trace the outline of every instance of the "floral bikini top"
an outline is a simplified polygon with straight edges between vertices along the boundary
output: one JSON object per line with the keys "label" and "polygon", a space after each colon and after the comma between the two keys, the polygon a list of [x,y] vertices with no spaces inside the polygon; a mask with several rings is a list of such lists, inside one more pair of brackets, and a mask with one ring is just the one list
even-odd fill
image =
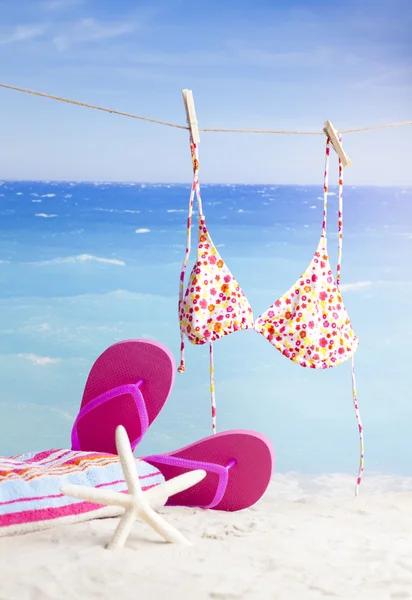
{"label": "floral bikini top", "polygon": [[[253,329],[262,335],[287,358],[304,367],[323,369],[336,366],[352,357],[353,402],[358,425],[361,450],[360,464],[356,492],[361,481],[363,470],[363,430],[359,414],[354,373],[354,356],[359,342],[353,330],[341,296],[340,281],[342,248],[343,168],[339,157],[338,264],[335,280],[328,257],[326,231],[328,195],[328,171],[331,139],[327,138],[324,177],[324,207],[321,237],[314,255],[309,265],[294,285],[262,314],[254,320],[252,309],[242,289],[221,257],[209,234],[202,208],[198,174],[198,147],[191,140],[191,148],[194,176],[189,205],[187,228],[187,245],[180,278],[180,289],[178,306],[181,335],[181,360],[178,372],[185,372],[184,335],[195,345],[210,344],[210,386],[212,406],[212,428],[216,433],[216,410],[214,386],[213,342],[238,330]],[[184,292],[185,273],[191,249],[191,230],[194,198],[196,194],[198,208],[198,234],[197,257]]]}

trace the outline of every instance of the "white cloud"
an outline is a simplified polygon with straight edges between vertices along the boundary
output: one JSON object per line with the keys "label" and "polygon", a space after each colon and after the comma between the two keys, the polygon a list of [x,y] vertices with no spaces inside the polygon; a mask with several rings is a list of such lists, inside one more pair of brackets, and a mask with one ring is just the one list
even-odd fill
{"label": "white cloud", "polygon": [[26,353],[21,353],[16,356],[28,360],[34,364],[43,366],[44,365],[55,364],[61,361],[60,360],[60,359],[48,357],[46,356],[44,357],[29,353],[25,354]]}
{"label": "white cloud", "polygon": [[359,281],[357,282],[349,283],[341,285],[341,290],[346,292],[351,291],[357,291],[357,290],[369,287],[373,285],[373,281]]}
{"label": "white cloud", "polygon": [[360,281],[351,283],[341,284],[341,290],[346,292],[351,291],[355,291],[373,286],[384,286],[395,287],[393,286],[402,287],[408,287],[412,286],[412,281],[396,280],[381,280],[371,281],[367,280],[365,281]]}
{"label": "white cloud", "polygon": [[272,69],[276,68],[285,69],[300,67],[317,67],[321,64],[330,64],[333,60],[333,56],[330,48],[314,48],[310,53],[303,51],[296,51],[292,49],[289,51],[270,51],[256,45],[242,43],[241,41],[232,41],[227,44],[229,48],[233,51],[233,57],[236,62],[240,62],[245,65],[262,67]]}
{"label": "white cloud", "polygon": [[11,411],[27,411],[27,409],[33,409],[36,413],[40,411],[55,413],[64,419],[69,420],[73,422],[75,418],[73,415],[59,408],[54,406],[46,405],[31,403],[16,403],[0,402],[0,407],[4,408]]}
{"label": "white cloud", "polygon": [[34,325],[26,325],[21,328],[21,331],[43,332],[49,332],[53,329],[52,328],[50,324],[46,322],[42,323],[41,323]]}
{"label": "white cloud", "polygon": [[111,258],[98,257],[93,255],[81,254],[81,255],[57,258],[45,261],[38,261],[31,264],[42,265],[50,265],[66,263],[87,262],[96,262],[115,265],[124,266],[127,264],[122,260]]}
{"label": "white cloud", "polygon": [[351,283],[341,284],[341,290],[347,292],[356,291],[373,286],[388,286],[392,288],[397,287],[404,288],[408,288],[412,286],[412,281],[396,280],[382,280],[370,281],[360,281]]}
{"label": "white cloud", "polygon": [[43,35],[46,29],[44,25],[18,25],[11,30],[3,32],[3,34],[0,30],[0,45],[4,45],[29,40],[39,36]]}
{"label": "white cloud", "polygon": [[47,11],[56,12],[72,8],[73,7],[82,3],[82,0],[44,0],[41,4],[42,8]]}
{"label": "white cloud", "polygon": [[140,229],[136,229],[135,233],[139,234],[146,233],[150,232],[150,229],[144,228],[138,228]]}
{"label": "white cloud", "polygon": [[128,21],[108,24],[96,20],[91,18],[85,18],[69,26],[59,34],[53,38],[53,43],[59,51],[63,51],[73,44],[93,42],[115,38],[133,32],[136,26],[133,22]]}
{"label": "white cloud", "polygon": [[411,75],[412,71],[412,67],[408,66],[403,66],[399,68],[394,68],[392,65],[389,69],[385,67],[383,71],[373,76],[361,80],[354,85],[358,88],[377,85],[382,86],[386,85],[390,87],[399,83],[403,83],[407,82]]}

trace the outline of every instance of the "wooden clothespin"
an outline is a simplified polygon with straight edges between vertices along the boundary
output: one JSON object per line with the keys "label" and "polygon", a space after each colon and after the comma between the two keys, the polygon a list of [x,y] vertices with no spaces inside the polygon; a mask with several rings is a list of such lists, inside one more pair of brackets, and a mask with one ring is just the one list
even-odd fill
{"label": "wooden clothespin", "polygon": [[199,134],[198,123],[196,115],[192,91],[188,89],[184,89],[182,92],[185,107],[186,111],[187,121],[193,142],[197,145],[200,141],[200,137]]}
{"label": "wooden clothespin", "polygon": [[330,138],[331,143],[334,149],[340,158],[344,167],[351,166],[351,161],[345,152],[341,143],[339,140],[338,134],[330,121],[326,121],[324,125],[325,125],[323,130],[326,136]]}

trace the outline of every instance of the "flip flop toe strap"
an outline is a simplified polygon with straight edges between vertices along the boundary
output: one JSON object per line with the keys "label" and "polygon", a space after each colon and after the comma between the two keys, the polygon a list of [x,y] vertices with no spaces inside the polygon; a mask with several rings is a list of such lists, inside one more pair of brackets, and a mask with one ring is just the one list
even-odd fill
{"label": "flip flop toe strap", "polygon": [[149,463],[153,461],[157,464],[181,468],[187,471],[192,470],[200,469],[204,470],[208,473],[215,473],[219,476],[217,488],[213,499],[209,504],[200,506],[196,505],[203,509],[209,509],[213,508],[219,504],[223,498],[227,489],[229,478],[229,471],[236,463],[235,459],[230,460],[226,466],[218,465],[218,464],[175,457],[164,455],[160,455],[154,456],[145,457],[144,460]]}
{"label": "flip flop toe strap", "polygon": [[110,389],[87,403],[80,411],[74,423],[71,436],[72,450],[81,450],[81,447],[77,429],[79,421],[93,410],[109,401],[124,395],[129,394],[135,403],[140,422],[140,436],[131,442],[132,449],[134,449],[146,432],[149,426],[149,420],[144,398],[139,386],[144,382],[142,378],[135,384],[126,384]]}

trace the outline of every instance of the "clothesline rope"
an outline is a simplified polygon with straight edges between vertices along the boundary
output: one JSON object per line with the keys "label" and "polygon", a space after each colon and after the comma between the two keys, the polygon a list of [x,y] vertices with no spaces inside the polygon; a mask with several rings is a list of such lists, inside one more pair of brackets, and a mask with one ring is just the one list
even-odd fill
{"label": "clothesline rope", "polygon": [[[0,83],[0,87],[51,99],[58,101],[118,115],[166,126],[180,129],[189,130],[188,126],[176,124],[141,116],[112,109],[106,108],[48,94]],[[283,130],[261,129],[233,129],[211,128],[199,128],[199,131],[206,132],[233,133],[246,133],[267,134],[290,135],[324,135],[324,131],[299,131]],[[402,126],[407,125],[412,125],[412,120],[410,121],[405,121],[373,126],[367,126],[349,129],[336,130],[340,133],[350,133],[382,129]]]}

